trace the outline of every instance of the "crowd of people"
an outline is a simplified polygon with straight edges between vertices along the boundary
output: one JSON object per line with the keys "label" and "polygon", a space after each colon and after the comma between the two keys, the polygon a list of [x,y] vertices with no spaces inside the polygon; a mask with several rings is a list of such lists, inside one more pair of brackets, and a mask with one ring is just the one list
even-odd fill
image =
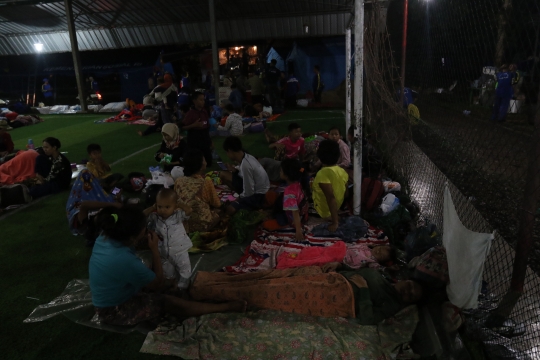
{"label": "crowd of people", "polygon": [[[188,251],[193,245],[189,235],[195,232],[224,231],[229,220],[241,212],[264,212],[266,218],[260,227],[269,231],[293,229],[296,242],[303,243],[306,238],[306,225],[311,215],[321,218],[330,233],[336,233],[340,225],[340,210],[351,209],[352,153],[339,127],[330,127],[326,133],[304,134],[296,122],[288,126],[288,134],[280,138],[266,131],[269,148],[276,150],[274,159],[257,157],[244,147],[242,139],[244,115],[261,119],[272,111],[271,104],[259,102],[264,93],[259,77],[252,75],[247,79],[225,77],[225,82],[231,82],[231,97],[218,106],[208,102],[208,93],[188,90],[189,82],[186,76],[181,89],[190,96],[191,104],[179,103],[178,89],[166,73],[149,95],[148,107],[157,123],[142,135],[160,131],[163,141],[154,158],[166,173],[172,173],[176,167],[182,167],[183,175],[174,177],[174,185],[160,189],[145,210],[123,200],[120,192],[122,175],[114,174],[104,158],[99,144],[88,144],[88,162],[73,183],[66,208],[70,231],[76,235],[83,235],[93,249],[89,267],[92,300],[101,321],[112,325],[133,325],[168,313],[184,317],[227,311],[245,311],[248,305],[259,305],[257,296],[247,290],[255,278],[238,276],[228,288],[212,284],[221,278],[221,274],[199,274],[192,283],[192,267]],[[359,318],[362,324],[374,324],[393,315],[406,305],[421,300],[423,289],[418,282],[408,280],[392,284],[385,279],[380,271],[396,259],[395,249],[388,245],[372,247],[364,245],[349,247],[341,264],[331,263],[303,271],[283,272],[277,270],[269,276],[280,280],[284,292],[292,284],[315,294],[335,285],[337,275],[342,285],[353,290],[355,308],[340,315]],[[69,160],[60,152],[61,144],[57,138],[45,138],[40,148],[20,152],[0,168],[0,184],[26,183],[33,198],[56,193],[70,188],[72,172]],[[211,133],[216,117],[211,116],[213,112],[228,116],[214,128],[225,137],[222,147],[229,160],[213,180],[206,175],[215,158]],[[275,104],[280,96],[278,84],[282,75],[272,61],[266,76],[276,80],[266,84],[266,94]],[[319,309],[316,304],[312,307],[292,306],[291,311],[334,317],[339,307]],[[298,86],[298,82],[291,73],[283,97],[292,105]],[[135,248],[149,248],[152,254],[152,269],[146,267],[137,257]],[[221,201],[216,189],[215,179],[236,194],[234,200]],[[271,294],[281,289],[262,281],[257,283],[258,292],[267,290]],[[317,68],[314,86],[318,100],[323,86]],[[242,85],[252,88],[252,104],[245,103]],[[354,127],[347,130],[349,143],[355,144]],[[376,151],[367,149],[368,144],[361,144],[366,147],[365,157],[377,157]],[[310,282],[309,277],[316,273],[320,281]],[[276,182],[281,186],[280,192],[270,187]],[[6,137],[0,122],[0,136]],[[314,213],[308,213],[311,203]]]}

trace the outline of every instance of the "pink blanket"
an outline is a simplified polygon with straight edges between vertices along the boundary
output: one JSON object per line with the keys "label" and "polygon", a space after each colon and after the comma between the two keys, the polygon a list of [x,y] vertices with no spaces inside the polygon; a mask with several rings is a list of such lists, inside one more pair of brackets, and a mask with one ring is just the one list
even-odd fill
{"label": "pink blanket", "polygon": [[292,252],[284,252],[277,258],[277,269],[281,269],[301,267],[312,266],[321,266],[328,263],[335,262],[342,262],[346,253],[347,247],[343,241],[337,241],[332,246],[326,247],[307,247],[302,249],[300,253]]}
{"label": "pink blanket", "polygon": [[[328,238],[316,237],[308,233],[305,237],[305,241],[301,243],[295,242],[295,231],[292,229],[284,230],[280,230],[272,232],[260,229],[255,234],[255,238],[246,249],[243,256],[233,265],[222,268],[224,271],[230,273],[245,273],[276,269],[279,258],[283,253],[294,253],[299,254],[303,249],[313,247],[329,247],[338,242],[343,242],[338,238]],[[364,238],[360,238],[356,243],[362,243],[370,245],[385,245],[389,243],[388,238],[384,236],[383,231],[370,226],[368,232]]]}

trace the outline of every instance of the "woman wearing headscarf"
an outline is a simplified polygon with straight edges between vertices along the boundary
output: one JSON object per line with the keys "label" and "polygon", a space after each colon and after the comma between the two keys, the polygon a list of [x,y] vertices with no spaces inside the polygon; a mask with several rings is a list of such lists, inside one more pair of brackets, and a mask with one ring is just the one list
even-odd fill
{"label": "woman wearing headscarf", "polygon": [[187,144],[180,135],[177,125],[172,123],[166,123],[162,128],[162,132],[163,140],[160,148],[155,155],[156,161],[161,162],[167,155],[171,155],[170,162],[164,164],[164,170],[169,172],[176,166],[181,166],[183,162],[183,157],[187,150]]}

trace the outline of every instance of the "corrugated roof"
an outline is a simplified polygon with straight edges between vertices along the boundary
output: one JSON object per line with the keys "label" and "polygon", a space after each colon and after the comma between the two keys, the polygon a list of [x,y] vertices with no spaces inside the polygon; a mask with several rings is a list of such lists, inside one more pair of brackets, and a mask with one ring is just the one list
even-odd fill
{"label": "corrugated roof", "polygon": [[[208,2],[204,0],[196,2],[192,0],[80,0],[73,3],[79,48],[83,51],[174,44],[190,42],[210,42],[210,31]],[[343,34],[350,19],[354,0],[216,0],[216,9],[218,41],[240,41],[271,38],[285,38],[311,36],[327,36]],[[32,5],[0,6],[0,34],[5,35],[0,40],[0,55],[27,54],[35,52],[33,44],[39,42],[44,44],[43,53],[71,51],[63,2],[50,2]],[[309,33],[304,33],[304,25],[309,25]]]}

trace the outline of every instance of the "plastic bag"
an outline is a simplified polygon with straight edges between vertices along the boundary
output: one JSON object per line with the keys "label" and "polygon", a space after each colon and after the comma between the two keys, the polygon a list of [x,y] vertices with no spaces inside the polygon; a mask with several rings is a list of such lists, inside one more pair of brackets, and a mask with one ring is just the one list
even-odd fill
{"label": "plastic bag", "polygon": [[146,186],[147,189],[150,185],[162,185],[166,188],[168,188],[174,185],[174,180],[170,174],[164,172],[158,167],[149,167],[149,170],[152,176],[151,180],[147,181]]}
{"label": "plastic bag", "polygon": [[400,203],[399,199],[394,195],[392,194],[387,194],[383,199],[381,204],[380,207],[384,216],[395,210]]}

